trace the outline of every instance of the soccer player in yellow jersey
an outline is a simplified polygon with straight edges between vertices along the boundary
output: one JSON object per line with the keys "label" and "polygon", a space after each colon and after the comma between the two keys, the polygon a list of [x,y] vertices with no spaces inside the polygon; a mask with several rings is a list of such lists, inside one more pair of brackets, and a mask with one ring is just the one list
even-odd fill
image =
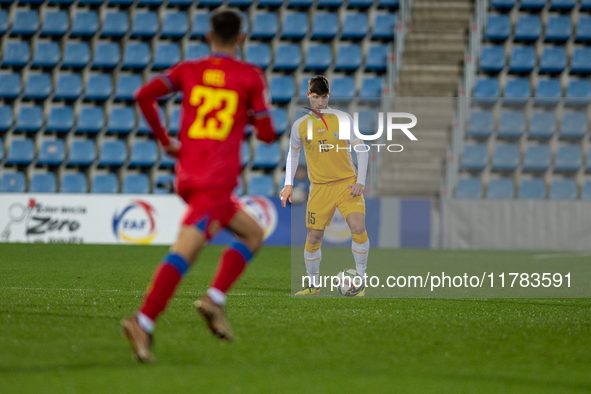
{"label": "soccer player in yellow jersey", "polygon": [[[308,230],[304,254],[307,273],[312,283],[295,295],[314,295],[320,292],[319,267],[321,259],[321,248],[325,227],[329,225],[337,207],[345,219],[352,233],[352,251],[358,276],[364,277],[366,269],[369,249],[369,242],[365,226],[365,201],[363,195],[368,163],[368,152],[364,149],[355,150],[354,147],[364,143],[351,131],[349,140],[339,140],[339,124],[337,116],[332,114],[323,114],[323,119],[318,119],[318,113],[323,109],[327,109],[330,92],[329,80],[323,76],[315,76],[309,80],[307,94],[313,111],[298,119],[292,126],[289,152],[287,157],[285,186],[280,193],[282,204],[285,208],[287,199],[291,202],[293,180],[302,146],[305,151],[310,183],[310,189],[307,207],[306,225]],[[308,119],[317,118],[312,120],[313,138],[307,140]],[[357,154],[358,168],[356,168],[352,160],[352,154]],[[358,295],[365,296],[365,288]],[[350,120],[351,129],[354,121]]]}

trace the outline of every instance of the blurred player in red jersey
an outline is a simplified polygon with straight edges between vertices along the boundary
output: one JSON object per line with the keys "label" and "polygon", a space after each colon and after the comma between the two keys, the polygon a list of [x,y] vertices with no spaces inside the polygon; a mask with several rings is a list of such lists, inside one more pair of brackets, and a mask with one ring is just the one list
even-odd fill
{"label": "blurred player in red jersey", "polygon": [[[263,231],[257,221],[242,209],[240,202],[233,193],[241,168],[239,153],[246,123],[253,123],[258,131],[257,137],[268,144],[277,138],[270,119],[265,81],[261,68],[236,60],[237,47],[245,41],[241,30],[242,20],[238,13],[228,10],[218,10],[211,18],[211,31],[206,37],[212,48],[212,55],[195,61],[181,62],[136,91],[136,100],[144,115],[167,154],[178,159],[175,169],[177,194],[188,204],[177,239],[154,274],[143,304],[137,314],[122,321],[122,328],[133,347],[133,354],[139,361],[150,362],[154,360],[150,350],[155,321],[165,309],[177,286],[208,240],[224,227],[236,234],[234,241],[222,253],[217,271],[205,296],[195,302],[196,309],[205,319],[210,330],[222,340],[232,340],[233,335],[223,310],[228,290],[238,278],[261,245],[263,238]],[[156,100],[175,91],[183,92],[182,121],[178,142],[171,140],[159,119]]]}

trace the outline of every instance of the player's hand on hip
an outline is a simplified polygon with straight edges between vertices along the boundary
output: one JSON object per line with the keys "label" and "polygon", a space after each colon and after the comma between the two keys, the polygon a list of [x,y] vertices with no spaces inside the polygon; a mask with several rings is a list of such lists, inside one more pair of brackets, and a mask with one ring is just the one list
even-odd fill
{"label": "player's hand on hip", "polygon": [[351,194],[354,198],[355,197],[362,195],[365,187],[364,186],[364,185],[358,183],[353,185],[348,185],[348,189],[349,187],[351,190]]}
{"label": "player's hand on hip", "polygon": [[167,155],[173,158],[177,158],[181,145],[179,142],[175,141],[171,141],[171,143],[163,148]]}
{"label": "player's hand on hip", "polygon": [[292,200],[292,196],[293,186],[291,185],[287,185],[281,190],[280,195],[281,203],[283,207],[286,207],[286,203],[288,199],[291,204]]}

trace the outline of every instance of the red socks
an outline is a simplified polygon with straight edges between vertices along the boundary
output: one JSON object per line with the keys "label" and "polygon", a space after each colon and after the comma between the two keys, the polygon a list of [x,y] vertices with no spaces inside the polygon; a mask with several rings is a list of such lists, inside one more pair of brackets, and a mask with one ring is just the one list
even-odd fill
{"label": "red socks", "polygon": [[236,240],[224,251],[220,259],[220,263],[218,269],[211,285],[211,287],[215,288],[225,293],[228,291],[244,270],[249,261],[252,259],[253,255],[247,246]]}

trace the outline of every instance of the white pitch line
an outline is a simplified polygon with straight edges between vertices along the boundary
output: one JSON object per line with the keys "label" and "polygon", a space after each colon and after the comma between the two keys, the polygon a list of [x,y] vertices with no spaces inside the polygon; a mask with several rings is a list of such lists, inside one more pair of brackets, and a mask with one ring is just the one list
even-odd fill
{"label": "white pitch line", "polygon": [[544,254],[534,255],[533,258],[536,259],[544,259],[565,258],[571,258],[584,257],[591,256],[591,251],[581,251],[583,252],[573,253],[560,253]]}

